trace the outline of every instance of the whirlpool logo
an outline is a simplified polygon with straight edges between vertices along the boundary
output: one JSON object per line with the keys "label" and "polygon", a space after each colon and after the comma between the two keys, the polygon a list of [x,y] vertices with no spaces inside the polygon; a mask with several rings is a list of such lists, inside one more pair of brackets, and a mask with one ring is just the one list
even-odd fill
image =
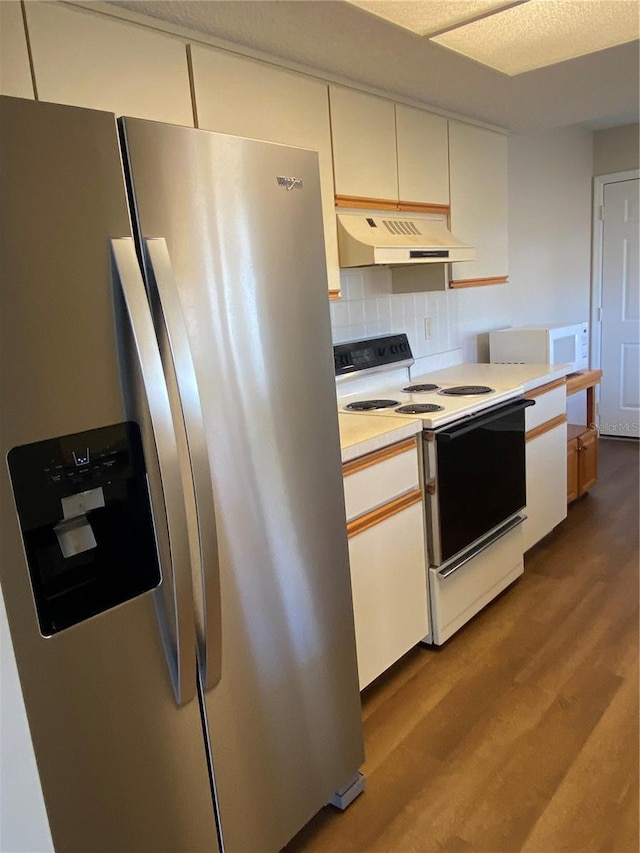
{"label": "whirlpool logo", "polygon": [[296,189],[301,189],[303,185],[303,180],[295,177],[277,176],[277,181],[278,185],[284,187],[288,191]]}

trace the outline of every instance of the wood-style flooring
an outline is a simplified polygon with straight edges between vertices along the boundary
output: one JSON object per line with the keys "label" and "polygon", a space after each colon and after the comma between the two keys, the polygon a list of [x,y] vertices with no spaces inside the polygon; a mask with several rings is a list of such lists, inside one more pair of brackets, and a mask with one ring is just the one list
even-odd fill
{"label": "wood-style flooring", "polygon": [[589,494],[570,506],[567,520],[526,555],[524,575],[440,649],[415,648],[363,693],[367,789],[344,813],[325,807],[288,845],[285,853],[469,853],[476,850],[491,853],[577,853],[581,851],[639,853],[638,804],[638,599],[638,442],[600,440],[600,478]]}

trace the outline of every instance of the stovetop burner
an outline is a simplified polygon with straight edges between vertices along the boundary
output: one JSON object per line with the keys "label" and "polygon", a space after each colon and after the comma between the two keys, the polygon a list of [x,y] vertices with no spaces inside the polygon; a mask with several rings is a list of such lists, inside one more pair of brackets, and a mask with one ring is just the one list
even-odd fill
{"label": "stovetop burner", "polygon": [[416,403],[414,404],[406,404],[394,410],[397,412],[403,414],[421,414],[432,413],[440,411],[444,411],[444,407],[436,404],[429,403],[425,404]]}
{"label": "stovetop burner", "polygon": [[420,393],[433,391],[437,391],[441,387],[436,384],[432,383],[425,383],[421,384],[417,384],[408,386],[403,388],[402,391],[409,393]]}
{"label": "stovetop burner", "polygon": [[477,385],[463,385],[461,386],[454,386],[440,390],[438,393],[442,395],[453,396],[477,396],[491,393],[495,390],[489,386]]}
{"label": "stovetop burner", "polygon": [[356,411],[364,411],[389,408],[398,405],[399,401],[398,400],[384,399],[373,399],[369,400],[356,401],[348,404],[344,408]]}

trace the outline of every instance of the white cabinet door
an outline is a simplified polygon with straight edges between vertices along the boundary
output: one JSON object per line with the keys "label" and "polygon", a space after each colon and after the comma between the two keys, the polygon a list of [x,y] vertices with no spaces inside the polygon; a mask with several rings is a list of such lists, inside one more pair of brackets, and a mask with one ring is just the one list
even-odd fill
{"label": "white cabinet door", "polygon": [[394,102],[338,86],[330,86],[331,129],[333,145],[335,191],[337,195],[398,202],[398,189],[396,157],[395,113]]}
{"label": "white cabinet door", "polygon": [[397,158],[399,201],[404,202],[423,203],[435,205],[449,205],[448,123],[446,119],[421,110],[396,103]]}
{"label": "white cabinet door", "polygon": [[476,260],[452,265],[452,286],[503,283],[508,277],[508,249],[507,198],[508,184],[507,137],[500,133],[456,121],[449,121],[451,229],[455,236],[476,248]]}
{"label": "white cabinet door", "polygon": [[349,546],[360,690],[366,686],[429,633],[426,565],[423,529],[423,506],[420,501],[349,539]]}
{"label": "white cabinet door", "polygon": [[185,43],[180,40],[127,22],[119,21],[82,9],[72,8],[52,3],[29,2],[25,4],[38,96],[40,100],[100,109],[126,115],[184,125],[194,126]]}
{"label": "white cabinet door", "polygon": [[562,423],[527,442],[526,449],[527,507],[526,511],[527,519],[523,524],[523,545],[525,552],[552,531],[567,516],[567,423]]}
{"label": "white cabinet door", "polygon": [[211,48],[191,46],[193,80],[198,126],[206,129],[316,150],[319,158],[329,289],[333,296],[338,294],[340,286],[331,148],[331,139],[327,85],[292,72],[278,69],[264,63],[236,56]]}
{"label": "white cabinet door", "polygon": [[34,96],[24,24],[21,5],[17,0],[4,0],[0,5],[0,94],[32,99]]}

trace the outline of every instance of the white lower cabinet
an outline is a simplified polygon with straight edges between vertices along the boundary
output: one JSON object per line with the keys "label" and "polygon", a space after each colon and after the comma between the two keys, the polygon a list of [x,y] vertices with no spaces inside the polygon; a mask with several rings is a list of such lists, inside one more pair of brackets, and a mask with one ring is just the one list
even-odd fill
{"label": "white lower cabinet", "polygon": [[547,535],[567,517],[566,487],[567,479],[567,448],[566,393],[565,382],[561,380],[535,389],[526,395],[535,400],[536,405],[526,410],[526,469],[527,487],[526,494],[527,506],[526,511],[527,519],[523,525],[523,545],[525,552]]}
{"label": "white lower cabinet", "polygon": [[426,636],[429,630],[423,525],[423,505],[420,501],[349,539],[349,545],[360,689],[366,686]]}
{"label": "white lower cabinet", "polygon": [[567,432],[566,423],[562,423],[526,443],[527,499],[527,519],[524,524],[524,550],[526,551],[552,531],[567,515],[566,485],[567,481]]}
{"label": "white lower cabinet", "polygon": [[349,549],[360,689],[365,687],[429,633],[429,617],[423,499],[419,484],[419,465],[416,441],[412,439],[348,462],[343,466],[348,523]]}

